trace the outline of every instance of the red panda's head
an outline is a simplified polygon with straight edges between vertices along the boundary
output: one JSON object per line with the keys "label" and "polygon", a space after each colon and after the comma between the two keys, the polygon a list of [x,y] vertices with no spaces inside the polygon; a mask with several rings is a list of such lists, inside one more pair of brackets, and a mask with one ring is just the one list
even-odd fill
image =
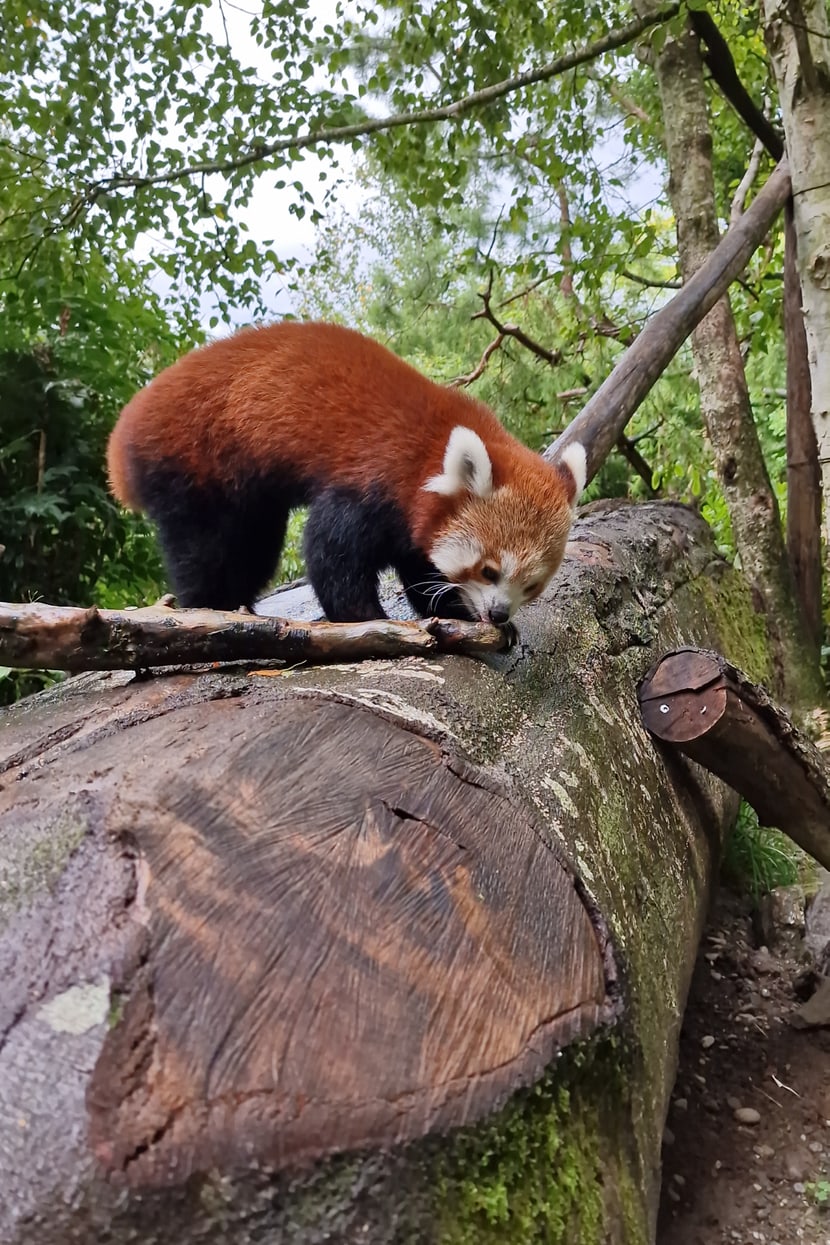
{"label": "red panda's head", "polygon": [[491,459],[483,440],[471,428],[456,426],[448,439],[441,475],[430,477],[423,486],[424,490],[459,499],[459,506],[438,532],[427,556],[450,583],[455,584],[477,617],[498,624],[507,623],[520,606],[538,596],[560,565],[571,526],[575,504],[586,483],[586,454],[579,442],[568,446],[557,463],[547,464],[540,458],[530,466],[523,462],[509,480],[495,487]]}

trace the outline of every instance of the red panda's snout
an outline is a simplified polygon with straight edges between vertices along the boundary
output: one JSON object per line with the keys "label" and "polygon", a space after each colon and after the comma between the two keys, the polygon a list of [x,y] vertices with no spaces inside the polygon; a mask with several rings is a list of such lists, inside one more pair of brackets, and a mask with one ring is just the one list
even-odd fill
{"label": "red panda's snout", "polygon": [[430,478],[424,486],[429,491],[463,497],[457,510],[440,531],[429,552],[430,560],[448,581],[455,584],[474,616],[501,626],[509,622],[519,608],[539,595],[561,564],[576,504],[586,480],[586,458],[584,449],[578,442],[568,447],[559,463],[550,465],[541,460],[525,461],[512,479],[494,488],[492,462],[483,441],[471,429],[456,427],[449,439],[441,475]]}

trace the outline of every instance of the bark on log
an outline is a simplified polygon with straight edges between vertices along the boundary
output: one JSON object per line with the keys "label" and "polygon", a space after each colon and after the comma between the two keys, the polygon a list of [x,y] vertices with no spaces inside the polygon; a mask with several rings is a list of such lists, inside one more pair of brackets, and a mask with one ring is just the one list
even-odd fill
{"label": "bark on log", "polygon": [[762,825],[774,826],[785,832],[824,867],[830,869],[830,776],[818,750],[794,725],[786,713],[771,700],[768,694],[718,654],[691,649],[666,654],[646,677],[639,692],[644,724],[656,737],[673,746],[726,781],[753,806]]}
{"label": "bark on log", "polygon": [[244,671],[79,677],[0,714],[0,1150],[3,1165],[0,1232],[4,1245],[166,1241],[429,1245],[603,1242],[638,1245],[653,1239],[662,1129],[675,1067],[679,1023],[732,793],[700,768],[658,752],[632,710],[639,680],[661,651],[684,642],[719,646],[761,679],[767,676],[764,634],[740,575],[717,558],[703,522],[679,505],[611,506],[578,522],[564,567],[544,597],[523,612],[521,646],[480,661],[457,657],[343,665],[258,678]]}

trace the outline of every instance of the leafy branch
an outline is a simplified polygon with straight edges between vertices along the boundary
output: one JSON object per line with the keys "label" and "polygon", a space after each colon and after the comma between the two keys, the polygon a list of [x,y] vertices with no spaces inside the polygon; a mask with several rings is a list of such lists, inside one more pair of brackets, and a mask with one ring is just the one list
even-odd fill
{"label": "leafy branch", "polygon": [[546,81],[630,43],[651,28],[669,21],[681,11],[681,0],[675,0],[659,10],[631,21],[583,47],[563,55],[544,65],[482,88],[448,104],[322,128],[253,145],[245,152],[231,158],[199,161],[149,174],[118,174],[90,182],[68,208],[66,216],[71,222],[85,206],[90,206],[102,195],[124,189],[140,189],[159,184],[170,184],[209,174],[227,174],[284,152],[293,153],[316,146],[347,142],[392,129],[448,120],[456,121],[474,110],[488,105],[522,88]]}

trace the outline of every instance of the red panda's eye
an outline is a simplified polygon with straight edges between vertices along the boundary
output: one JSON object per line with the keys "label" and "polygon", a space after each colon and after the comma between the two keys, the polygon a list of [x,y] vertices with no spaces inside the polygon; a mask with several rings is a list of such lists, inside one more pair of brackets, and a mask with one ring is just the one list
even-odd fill
{"label": "red panda's eye", "polygon": [[490,566],[485,565],[481,571],[481,578],[490,583],[497,583],[500,577],[498,570]]}

